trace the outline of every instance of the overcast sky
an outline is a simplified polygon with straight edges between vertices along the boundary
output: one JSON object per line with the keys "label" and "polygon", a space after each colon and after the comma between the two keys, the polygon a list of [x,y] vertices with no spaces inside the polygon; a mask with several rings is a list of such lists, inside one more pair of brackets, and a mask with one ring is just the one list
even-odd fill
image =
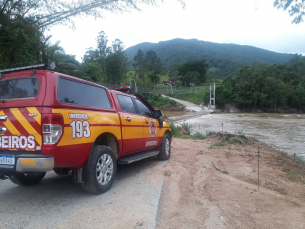
{"label": "overcast sky", "polygon": [[76,55],[79,62],[88,47],[96,47],[96,37],[100,31],[104,31],[108,38],[110,46],[113,40],[117,38],[121,40],[127,48],[143,42],[151,42],[155,43],[176,38],[190,39],[195,38],[195,39],[219,43],[231,43],[243,45],[249,45],[281,53],[294,53],[305,54],[305,22],[297,25],[291,23],[292,19],[288,13],[273,7],[273,0],[185,0],[186,6],[184,10],[177,0],[164,0],[164,3],[156,7],[145,5],[141,5],[142,12],[135,11],[118,14],[106,12],[103,19],[96,19],[89,17],[79,18],[75,19],[76,30],[69,29],[65,26],[54,26],[46,35],[52,35],[52,43],[58,40],[61,41],[60,45],[65,49],[66,53]]}

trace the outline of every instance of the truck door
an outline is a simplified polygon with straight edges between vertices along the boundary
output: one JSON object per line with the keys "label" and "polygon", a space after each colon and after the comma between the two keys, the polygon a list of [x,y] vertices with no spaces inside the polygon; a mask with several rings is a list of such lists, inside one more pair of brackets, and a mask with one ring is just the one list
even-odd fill
{"label": "truck door", "polygon": [[158,147],[161,143],[162,139],[160,141],[160,128],[158,128],[159,122],[158,124],[158,120],[153,117],[153,114],[151,110],[141,101],[137,99],[135,99],[136,104],[140,115],[143,116],[144,124],[144,131],[143,136],[144,146],[144,150],[154,149]]}
{"label": "truck door", "polygon": [[137,152],[142,151],[144,147],[143,136],[143,121],[144,123],[143,117],[137,114],[135,106],[133,100],[130,96],[118,94],[117,96],[122,112],[119,112],[121,117],[122,126],[122,130],[124,150],[124,155],[129,154]]}

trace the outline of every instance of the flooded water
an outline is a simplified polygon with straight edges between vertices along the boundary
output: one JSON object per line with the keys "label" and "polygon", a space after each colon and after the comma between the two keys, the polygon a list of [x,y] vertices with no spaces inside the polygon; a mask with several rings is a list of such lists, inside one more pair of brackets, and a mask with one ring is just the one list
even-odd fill
{"label": "flooded water", "polygon": [[292,154],[296,154],[305,158],[305,114],[280,114],[258,113],[237,113],[233,114],[210,114],[188,120],[193,125],[192,132],[198,131],[204,134],[208,131],[224,131],[232,133],[241,133],[255,138],[267,144],[276,149]]}

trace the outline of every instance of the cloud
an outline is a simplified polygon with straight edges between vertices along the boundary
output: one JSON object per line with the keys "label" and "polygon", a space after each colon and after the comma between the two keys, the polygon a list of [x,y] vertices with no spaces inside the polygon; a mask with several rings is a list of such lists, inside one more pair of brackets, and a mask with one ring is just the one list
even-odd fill
{"label": "cloud", "polygon": [[189,39],[194,38],[207,41],[221,43],[231,43],[254,46],[277,52],[294,53],[305,53],[304,46],[301,42],[305,37],[305,28],[304,24],[295,25],[291,24],[291,19],[288,13],[278,10],[273,7],[274,0],[220,0],[216,1],[208,0],[204,0],[196,1],[186,0],[186,8],[182,9],[181,5],[175,0],[165,0],[165,2],[157,7],[145,5],[141,5],[142,11],[125,12],[122,14],[116,14],[109,12],[104,13],[105,18],[96,20],[89,17],[75,20],[76,30],[74,31],[62,26],[57,26],[51,29],[50,34],[53,35],[52,41],[61,40],[61,44],[67,53],[76,55],[79,60],[83,55],[87,48],[96,46],[96,38],[99,31],[104,31],[108,37],[110,42],[117,38],[123,41],[127,48],[142,42],[155,42],[179,38]]}

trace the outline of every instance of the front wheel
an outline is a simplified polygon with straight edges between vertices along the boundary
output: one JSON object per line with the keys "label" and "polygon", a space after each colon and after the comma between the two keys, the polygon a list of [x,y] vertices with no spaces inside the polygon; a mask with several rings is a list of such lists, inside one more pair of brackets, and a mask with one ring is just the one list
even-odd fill
{"label": "front wheel", "polygon": [[113,152],[110,147],[101,145],[103,146],[95,146],[93,150],[92,154],[89,160],[87,175],[86,173],[87,182],[81,184],[84,190],[90,193],[99,194],[106,192],[110,189],[115,178],[117,169],[117,161],[115,156]]}
{"label": "front wheel", "polygon": [[14,183],[18,185],[24,186],[28,186],[38,184],[44,177],[46,173],[44,172],[38,173],[39,172],[35,173],[21,173],[13,175],[10,176],[10,180]]}
{"label": "front wheel", "polygon": [[168,160],[170,158],[171,148],[171,142],[170,138],[168,134],[164,134],[162,142],[160,149],[160,152],[157,157],[158,157],[159,160]]}

